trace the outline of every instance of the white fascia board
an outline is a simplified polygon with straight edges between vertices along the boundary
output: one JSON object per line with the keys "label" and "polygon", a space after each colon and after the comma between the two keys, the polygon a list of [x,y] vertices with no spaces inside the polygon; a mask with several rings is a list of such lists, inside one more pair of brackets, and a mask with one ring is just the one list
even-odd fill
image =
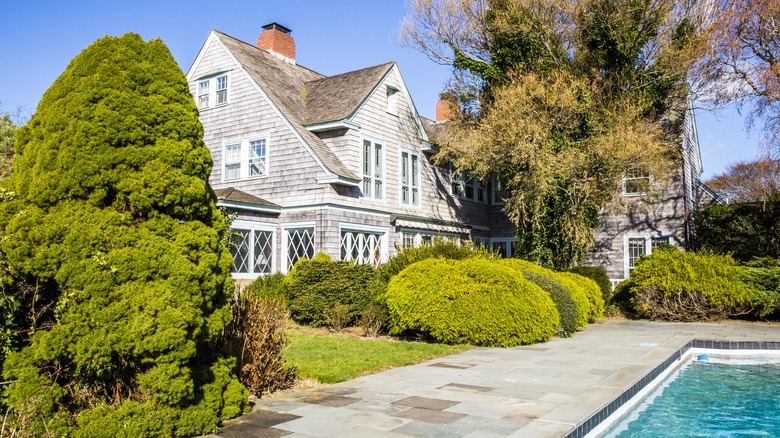
{"label": "white fascia board", "polygon": [[218,207],[234,208],[236,209],[260,212],[271,213],[279,213],[282,211],[282,207],[278,206],[269,206],[224,200],[217,200],[215,205]]}
{"label": "white fascia board", "polygon": [[200,63],[204,55],[205,55],[206,49],[209,45],[216,37],[214,29],[212,29],[200,49],[195,59],[191,65],[186,75],[186,78],[188,82],[193,79],[193,75],[196,68]]}
{"label": "white fascia board", "polygon": [[319,123],[315,124],[305,125],[305,128],[312,132],[320,132],[333,130],[340,129],[349,129],[360,130],[360,125],[350,120],[343,119],[341,120]]}
{"label": "white fascia board", "polygon": [[355,187],[360,187],[361,180],[348,179],[344,177],[333,174],[334,175],[321,176],[315,178],[318,184],[334,184]]}
{"label": "white fascia board", "polygon": [[328,176],[339,177],[335,173],[329,169],[311,147],[283,114],[275,104],[234,55],[224,44],[219,38],[215,38],[218,42],[244,75],[288,128],[315,160],[324,172],[328,174]]}

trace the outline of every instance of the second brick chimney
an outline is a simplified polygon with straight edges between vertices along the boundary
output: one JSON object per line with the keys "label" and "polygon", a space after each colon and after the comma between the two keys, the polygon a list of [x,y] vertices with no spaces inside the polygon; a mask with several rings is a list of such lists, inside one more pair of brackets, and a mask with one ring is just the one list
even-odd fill
{"label": "second brick chimney", "polygon": [[295,43],[293,37],[289,35],[291,30],[274,22],[267,25],[263,26],[264,31],[260,33],[257,42],[257,47],[270,52],[280,58],[291,63],[295,64]]}
{"label": "second brick chimney", "polygon": [[446,121],[451,119],[454,107],[456,105],[453,101],[446,99],[439,99],[436,105],[436,122],[441,122]]}

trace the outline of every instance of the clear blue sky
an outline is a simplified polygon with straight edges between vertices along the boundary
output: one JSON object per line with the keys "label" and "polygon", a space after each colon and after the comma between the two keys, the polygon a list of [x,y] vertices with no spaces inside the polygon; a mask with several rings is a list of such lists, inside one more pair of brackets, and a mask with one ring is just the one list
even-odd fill
{"label": "clear blue sky", "polygon": [[[400,70],[420,114],[432,119],[438,95],[450,74],[450,69],[433,63],[420,53],[397,44],[399,23],[406,13],[404,0],[324,0],[186,1],[146,0],[124,1],[55,1],[5,2],[3,9],[3,31],[0,35],[0,45],[3,49],[3,66],[0,71],[0,110],[14,114],[19,108],[28,115],[33,112],[43,93],[64,70],[71,59],[98,38],[107,35],[121,35],[128,32],[138,33],[146,40],[159,37],[166,43],[184,72],[188,70],[211,29],[216,29],[247,42],[254,43],[263,25],[275,21],[291,29],[296,45],[298,63],[326,75],[337,74],[394,60],[398,62]],[[756,139],[747,137],[742,119],[735,110],[723,112],[719,120],[705,112],[697,112],[698,131],[704,166],[704,179],[721,172],[732,162],[754,159],[758,152]]]}

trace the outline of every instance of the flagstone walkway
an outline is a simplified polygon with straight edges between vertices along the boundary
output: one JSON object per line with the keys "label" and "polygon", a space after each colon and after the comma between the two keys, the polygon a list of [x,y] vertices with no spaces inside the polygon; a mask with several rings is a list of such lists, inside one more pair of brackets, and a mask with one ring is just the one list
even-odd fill
{"label": "flagstone walkway", "polygon": [[557,338],[543,344],[510,348],[481,348],[407,367],[394,369],[345,382],[258,401],[251,412],[226,423],[216,436],[221,437],[409,437],[563,437],[570,433],[691,340],[763,341],[780,342],[780,325],[736,323],[720,324],[691,324],[612,320],[593,324],[570,338]]}

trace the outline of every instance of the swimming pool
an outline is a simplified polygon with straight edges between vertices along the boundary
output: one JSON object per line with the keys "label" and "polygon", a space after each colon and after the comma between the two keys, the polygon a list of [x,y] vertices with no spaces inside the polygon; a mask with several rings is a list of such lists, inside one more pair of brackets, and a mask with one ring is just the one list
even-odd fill
{"label": "swimming pool", "polygon": [[706,363],[694,360],[687,361],[674,371],[641,402],[610,429],[603,437],[609,438],[639,438],[665,436],[706,437],[741,436],[780,436],[780,364],[777,356],[726,356],[715,355]]}

